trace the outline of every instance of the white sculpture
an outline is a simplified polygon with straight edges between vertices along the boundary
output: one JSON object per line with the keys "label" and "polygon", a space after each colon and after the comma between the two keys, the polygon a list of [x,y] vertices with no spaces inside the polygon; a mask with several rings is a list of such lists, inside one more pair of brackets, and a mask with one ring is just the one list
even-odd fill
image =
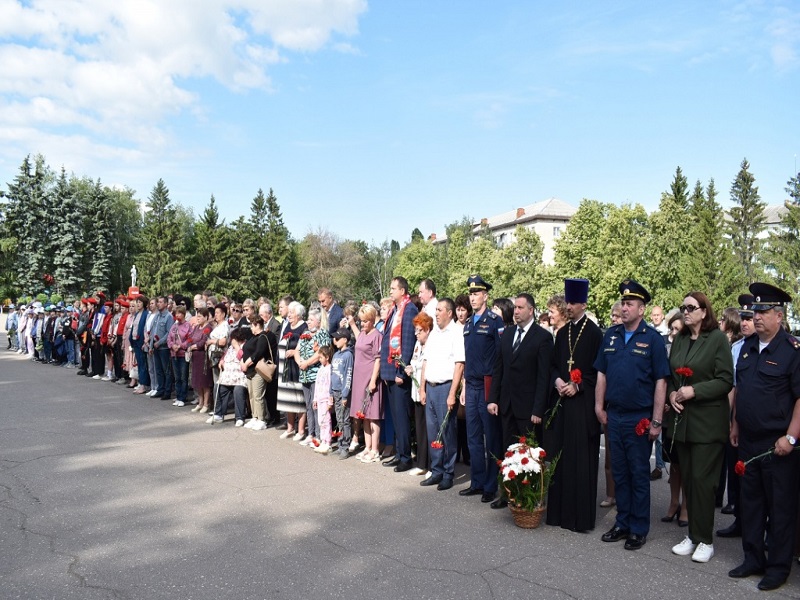
{"label": "white sculpture", "polygon": [[137,275],[137,270],[135,266],[136,265],[133,265],[130,272],[132,280],[132,287],[136,287]]}

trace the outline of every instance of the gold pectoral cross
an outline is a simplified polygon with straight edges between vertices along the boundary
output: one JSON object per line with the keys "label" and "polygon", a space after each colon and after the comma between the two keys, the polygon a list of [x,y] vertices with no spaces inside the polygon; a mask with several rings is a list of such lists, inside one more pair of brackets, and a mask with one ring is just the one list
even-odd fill
{"label": "gold pectoral cross", "polygon": [[570,371],[570,373],[573,369],[574,361],[571,357],[567,362],[568,367],[568,371]]}

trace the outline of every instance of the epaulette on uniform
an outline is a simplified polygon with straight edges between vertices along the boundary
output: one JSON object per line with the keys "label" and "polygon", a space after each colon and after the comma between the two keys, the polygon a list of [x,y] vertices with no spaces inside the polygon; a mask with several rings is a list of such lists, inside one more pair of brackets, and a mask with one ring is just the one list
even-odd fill
{"label": "epaulette on uniform", "polygon": [[490,310],[488,311],[487,312],[487,317],[490,318],[494,320],[499,318],[498,315]]}
{"label": "epaulette on uniform", "polygon": [[796,338],[794,336],[790,336],[789,338],[789,342],[793,347],[796,351],[800,349],[800,341]]}

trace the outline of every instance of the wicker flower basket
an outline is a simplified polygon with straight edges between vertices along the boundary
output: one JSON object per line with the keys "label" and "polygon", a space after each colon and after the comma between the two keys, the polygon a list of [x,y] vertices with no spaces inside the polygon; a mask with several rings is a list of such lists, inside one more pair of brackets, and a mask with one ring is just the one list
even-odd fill
{"label": "wicker flower basket", "polygon": [[542,520],[542,517],[545,511],[545,507],[538,507],[532,511],[529,511],[509,504],[510,509],[516,526],[528,529],[538,528]]}

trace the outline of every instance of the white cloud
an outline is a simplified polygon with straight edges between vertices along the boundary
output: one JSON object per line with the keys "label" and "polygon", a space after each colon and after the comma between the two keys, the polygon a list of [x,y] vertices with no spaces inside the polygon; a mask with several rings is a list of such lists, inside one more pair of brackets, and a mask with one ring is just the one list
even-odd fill
{"label": "white cloud", "polygon": [[358,17],[367,9],[365,0],[113,0],[0,0],[0,147],[20,143],[27,134],[26,146],[17,152],[28,152],[28,144],[48,142],[46,147],[34,147],[35,151],[55,152],[54,146],[78,148],[89,154],[94,146],[97,157],[131,160],[159,151],[169,140],[166,118],[185,112],[202,117],[203,98],[189,87],[189,81],[213,80],[235,92],[252,89],[271,92],[270,66],[288,60],[291,52],[316,52],[358,32]]}

